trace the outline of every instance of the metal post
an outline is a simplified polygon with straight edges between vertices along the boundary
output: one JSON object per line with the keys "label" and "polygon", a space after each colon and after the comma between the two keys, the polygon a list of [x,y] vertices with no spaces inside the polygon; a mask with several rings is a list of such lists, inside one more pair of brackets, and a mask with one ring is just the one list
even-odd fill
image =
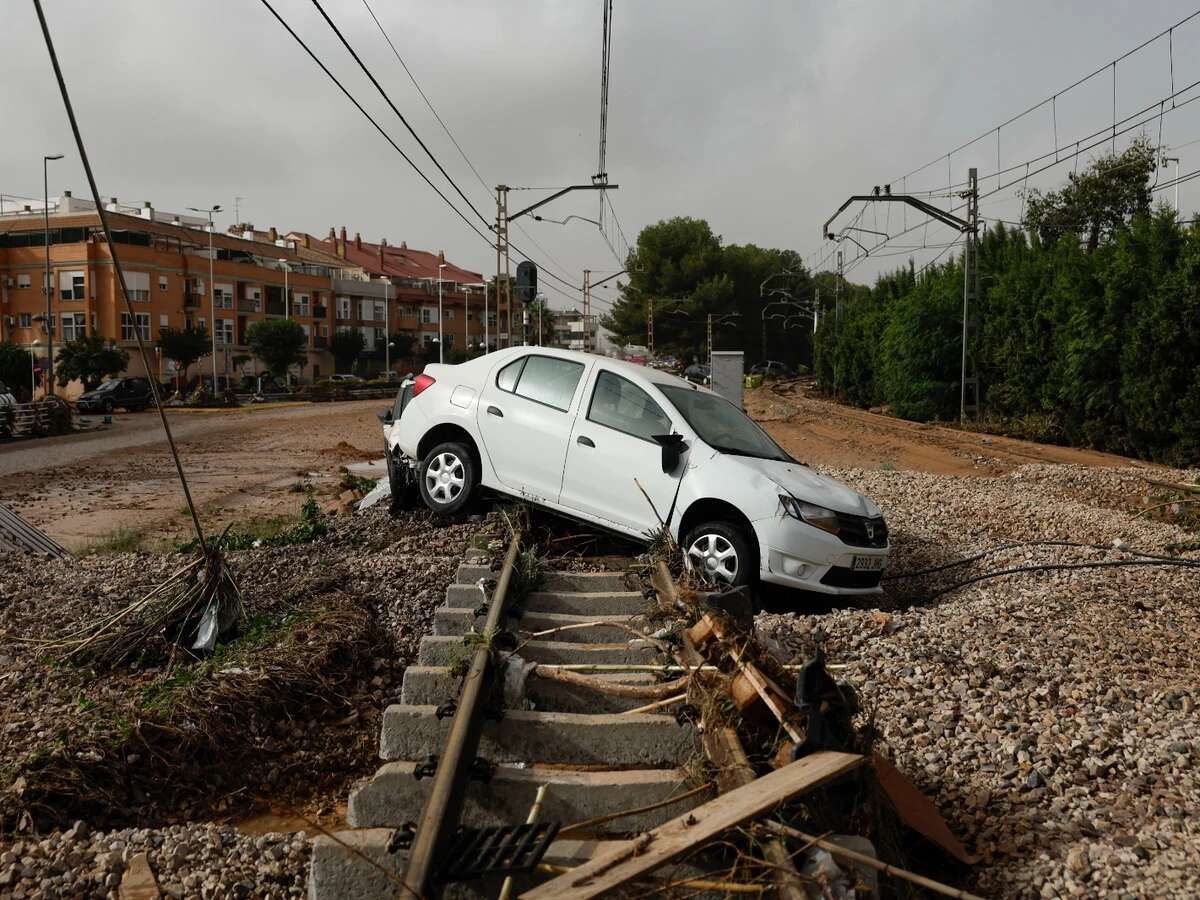
{"label": "metal post", "polygon": [[819,286],[815,288],[815,298],[813,320],[813,333],[816,334],[818,326],[820,310],[820,291]]}
{"label": "metal post", "polygon": [[384,286],[385,316],[385,368],[390,378],[390,313],[389,292],[390,282],[385,275]]}
{"label": "metal post", "polygon": [[210,323],[213,363],[213,397],[217,395],[218,385],[216,339],[216,320],[214,269],[214,255],[213,236],[214,230],[213,213],[210,209],[208,213],[209,221],[209,280],[210,302]]}
{"label": "metal post", "polygon": [[470,356],[469,314],[469,292],[464,288],[462,291],[464,298],[464,349],[469,359]]}
{"label": "metal post", "polygon": [[836,396],[838,388],[838,359],[840,348],[839,344],[840,338],[840,303],[841,283],[843,275],[843,252],[839,249],[836,254],[837,270],[835,282],[835,324],[834,329],[835,333],[834,340],[834,395]]}
{"label": "metal post", "polygon": [[654,329],[653,306],[653,298],[647,297],[647,338],[648,360],[654,356]]}
{"label": "metal post", "polygon": [[62,154],[43,156],[44,184],[44,208],[45,279],[47,344],[48,356],[45,396],[54,396],[54,364],[53,341],[55,324],[52,304],[54,289],[52,279],[48,215],[48,161],[63,159]]}
{"label": "metal post", "polygon": [[[961,370],[960,375],[960,422],[965,422],[968,413],[977,414],[979,406],[979,392],[978,373],[973,345],[974,323],[971,317],[978,297],[978,200],[977,169],[971,167],[968,174],[968,188],[964,195],[967,202],[967,218],[968,226],[965,243]],[[972,392],[972,401],[968,403],[968,386]]]}
{"label": "metal post", "polygon": [[706,333],[707,355],[707,362],[711,375],[713,343],[713,318],[712,313],[708,313],[706,317]]}
{"label": "metal post", "polygon": [[438,332],[439,354],[439,363],[444,363],[444,332],[443,321],[444,317],[443,302],[443,281],[442,270],[446,265],[443,263],[438,265]]}
{"label": "metal post", "polygon": [[592,352],[591,332],[589,327],[591,311],[591,297],[590,270],[585,269],[583,272],[583,346],[584,352]]}
{"label": "metal post", "polygon": [[[290,300],[288,280],[289,268],[288,264],[284,259],[280,259],[284,272],[284,289],[285,311],[285,319],[290,320]],[[290,364],[285,373],[286,385],[290,390],[291,382]]]}
{"label": "metal post", "polygon": [[488,297],[487,284],[484,280],[483,285],[484,303],[485,307],[484,316],[484,354],[490,352],[490,338],[489,321],[490,315]]}
{"label": "metal post", "polygon": [[[497,193],[497,278],[498,288],[497,295],[498,323],[499,327],[501,308],[505,313],[509,337],[507,343],[511,346],[513,342],[512,305],[512,291],[510,275],[511,260],[508,239],[509,218],[507,211],[507,196],[509,188],[505,185],[498,185],[496,189]],[[525,343],[524,316],[522,322],[522,343]],[[500,298],[502,291],[505,303],[501,304]]]}
{"label": "metal post", "polygon": [[545,303],[544,295],[540,295],[534,299],[538,304],[538,345],[539,347],[543,346],[543,310]]}

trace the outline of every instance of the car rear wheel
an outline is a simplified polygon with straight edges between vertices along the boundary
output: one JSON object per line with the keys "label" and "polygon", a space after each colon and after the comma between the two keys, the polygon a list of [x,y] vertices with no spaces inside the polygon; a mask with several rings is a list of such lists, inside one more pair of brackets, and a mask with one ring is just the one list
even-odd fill
{"label": "car rear wheel", "polygon": [[738,527],[726,521],[711,521],[690,529],[683,542],[685,564],[706,581],[736,587],[751,584],[756,574],[756,557],[747,538]]}
{"label": "car rear wheel", "polygon": [[470,501],[478,482],[478,476],[472,455],[466,446],[458,443],[448,442],[436,446],[427,453],[421,463],[419,473],[419,489],[423,502],[434,512],[450,515],[460,512]]}

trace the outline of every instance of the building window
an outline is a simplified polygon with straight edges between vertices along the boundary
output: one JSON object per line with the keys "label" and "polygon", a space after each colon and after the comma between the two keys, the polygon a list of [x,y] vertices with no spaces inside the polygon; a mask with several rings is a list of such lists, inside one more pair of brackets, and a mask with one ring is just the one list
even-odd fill
{"label": "building window", "polygon": [[17,277],[17,288],[27,288],[31,287],[31,276],[28,274],[19,274]]}
{"label": "building window", "polygon": [[31,320],[31,313],[19,313],[19,327],[24,328],[30,328],[32,323]]}
{"label": "building window", "polygon": [[436,324],[438,320],[436,307],[424,306],[421,309],[421,322],[424,324]]}
{"label": "building window", "polygon": [[67,313],[61,315],[62,327],[62,339],[65,341],[71,341],[85,336],[85,326],[86,318],[84,314],[80,313]]}
{"label": "building window", "polygon": [[370,326],[360,326],[359,330],[364,340],[364,350],[371,351],[375,350],[375,329]]}
{"label": "building window", "polygon": [[387,339],[385,329],[381,327],[374,327],[374,344],[379,347],[383,347],[386,343]]}
{"label": "building window", "polygon": [[215,339],[218,345],[231,345],[234,341],[234,319],[215,319],[216,325]]}
{"label": "building window", "polygon": [[84,273],[79,271],[58,272],[60,295],[60,299],[65,301],[85,299]]}
{"label": "building window", "polygon": [[160,314],[160,329],[169,327],[169,314]]}
{"label": "building window", "polygon": [[[233,309],[234,301],[234,293],[232,284],[224,284],[214,283],[214,297],[213,301],[216,308],[223,309]],[[256,304],[253,311],[258,311]]]}
{"label": "building window", "polygon": [[447,320],[452,321],[456,318],[456,312],[454,308],[449,309],[445,310],[446,318]]}
{"label": "building window", "polygon": [[493,311],[489,311],[487,315],[487,324],[494,327],[497,323],[497,314]]}
{"label": "building window", "polygon": [[311,314],[310,295],[302,293],[294,295],[295,306],[294,313],[299,316],[307,317]]}
{"label": "building window", "polygon": [[[125,279],[130,301],[138,302],[149,302],[150,296],[150,289],[149,274],[145,272],[125,272]],[[79,283],[80,293],[75,299],[83,299],[82,290],[82,282]]]}
{"label": "building window", "polygon": [[[137,330],[143,341],[150,341],[150,314],[146,313],[136,313],[136,318]],[[121,313],[121,332],[123,341],[132,341],[136,340],[133,326],[128,313]]]}
{"label": "building window", "polygon": [[337,297],[336,313],[339,320],[349,320],[351,317],[351,298],[342,296]]}
{"label": "building window", "polygon": [[202,331],[206,331],[207,327],[206,318],[200,317],[197,321],[197,330]]}
{"label": "building window", "polygon": [[311,329],[309,325],[301,323],[301,327],[304,332],[306,338],[305,343],[308,347],[312,345],[311,333]]}
{"label": "building window", "polygon": [[158,279],[159,287],[161,292],[166,292],[168,289],[168,277],[164,275],[160,275]]}

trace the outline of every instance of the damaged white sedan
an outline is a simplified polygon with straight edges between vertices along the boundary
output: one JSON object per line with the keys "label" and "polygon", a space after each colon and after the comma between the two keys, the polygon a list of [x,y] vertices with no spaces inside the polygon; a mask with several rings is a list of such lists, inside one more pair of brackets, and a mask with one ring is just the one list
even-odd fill
{"label": "damaged white sedan", "polygon": [[739,586],[756,580],[829,594],[877,593],[889,551],[888,532],[878,507],[866,497],[792,459],[748,416],[720,396],[664,372],[584,353],[538,347],[502,349],[459,365],[432,364],[402,387],[393,409],[382,415],[393,495],[398,500],[419,496],[431,510],[452,515],[462,510],[482,489],[505,494],[633,538],[648,540],[665,527],[683,549],[688,563],[712,581]]}

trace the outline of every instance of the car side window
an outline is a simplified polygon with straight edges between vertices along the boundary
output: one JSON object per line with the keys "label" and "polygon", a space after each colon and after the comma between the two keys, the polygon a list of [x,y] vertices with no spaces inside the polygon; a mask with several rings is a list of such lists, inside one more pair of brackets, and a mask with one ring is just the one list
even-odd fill
{"label": "car side window", "polygon": [[[562,411],[569,410],[575,390],[585,368],[581,363],[549,356],[531,355],[524,358],[524,363],[512,393]],[[498,379],[498,386],[504,387]]]}
{"label": "car side window", "polygon": [[632,382],[607,370],[602,370],[597,377],[588,413],[589,420],[645,440],[651,440],[653,435],[670,433],[671,421],[655,401],[643,390]]}
{"label": "car side window", "polygon": [[497,385],[500,389],[510,393],[514,392],[523,367],[528,357],[522,357],[517,360],[503,367],[499,372],[497,376]]}

